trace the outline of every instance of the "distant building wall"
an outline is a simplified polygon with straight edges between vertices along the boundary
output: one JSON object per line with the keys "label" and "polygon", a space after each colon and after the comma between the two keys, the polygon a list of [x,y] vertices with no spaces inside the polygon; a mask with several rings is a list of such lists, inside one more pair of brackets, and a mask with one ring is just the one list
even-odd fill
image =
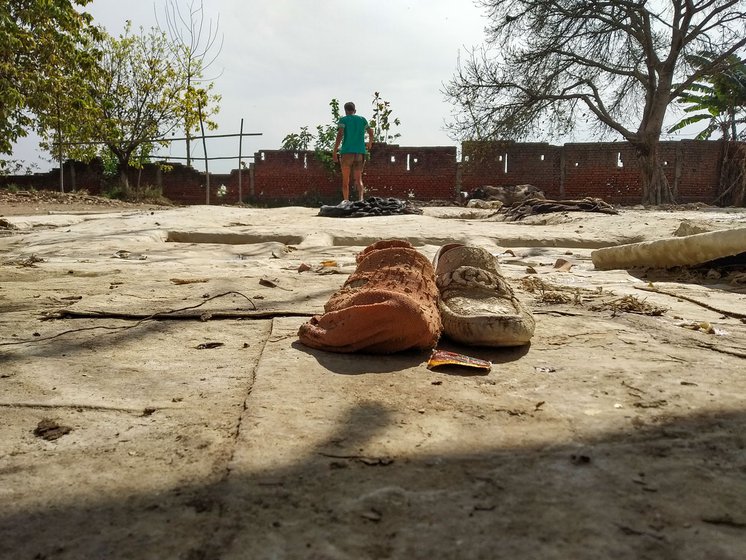
{"label": "distant building wall", "polygon": [[[313,202],[331,198],[337,184],[341,185],[341,179],[328,174],[321,163],[311,151],[263,150],[255,153],[251,170],[253,175],[252,187],[248,194],[248,200],[271,203]],[[337,198],[341,197],[341,187],[337,187],[340,193]]]}
{"label": "distant building wall", "polygon": [[[375,145],[366,164],[363,178],[368,196],[392,197],[426,201],[439,199],[458,200],[460,191],[471,191],[477,186],[531,184],[543,189],[548,198],[568,199],[592,196],[617,204],[638,204],[642,198],[640,173],[634,149],[627,143],[574,143],[556,146],[545,143],[504,142],[463,142],[461,163],[457,161],[457,147],[411,147],[383,144]],[[341,197],[341,176],[327,171],[311,151],[262,150],[254,153],[254,161],[249,168],[210,176],[210,204],[232,204],[239,201],[272,204],[313,204],[338,202]],[[722,151],[721,142],[684,140],[679,142],[660,142],[660,152],[663,165],[677,202],[713,202],[717,197]],[[166,197],[178,204],[203,204],[207,203],[205,174],[181,164],[170,164],[169,170],[162,170],[158,165],[150,164],[129,173],[131,184],[159,186]],[[106,182],[100,160],[88,165],[72,161],[65,164],[65,190],[86,190],[93,194],[100,194]],[[60,190],[59,169],[43,174],[0,177],[0,185],[14,184],[20,188]],[[221,186],[225,186],[225,196],[219,196]],[[355,196],[354,185],[350,195]]]}
{"label": "distant building wall", "polygon": [[[453,199],[456,193],[457,155],[455,147],[401,147],[397,145],[376,144],[370,154],[370,158],[366,163],[363,178],[367,196],[406,198],[415,198],[419,200]],[[341,175],[329,173],[311,151],[264,150],[255,154],[253,168],[254,184],[253,199],[258,201],[289,202],[301,200],[338,201],[341,196]],[[356,194],[351,180],[351,197]]]}
{"label": "distant building wall", "polygon": [[561,180],[560,176],[562,152],[562,147],[552,146],[546,143],[518,143],[507,141],[505,142],[466,142],[462,143],[461,189],[468,192],[477,187],[486,185],[499,186],[523,184],[532,184],[542,189],[549,198],[561,197]]}
{"label": "distant building wall", "polygon": [[[500,186],[505,185],[532,184],[543,189],[548,198],[574,199],[588,196],[601,198],[610,203],[635,204],[642,200],[642,191],[640,170],[634,148],[627,143],[573,143],[557,146],[541,143],[487,142],[463,142],[461,188],[467,191],[482,185]],[[678,202],[712,202],[716,197],[719,178],[722,144],[716,141],[696,141],[660,142],[660,154],[667,178]]]}

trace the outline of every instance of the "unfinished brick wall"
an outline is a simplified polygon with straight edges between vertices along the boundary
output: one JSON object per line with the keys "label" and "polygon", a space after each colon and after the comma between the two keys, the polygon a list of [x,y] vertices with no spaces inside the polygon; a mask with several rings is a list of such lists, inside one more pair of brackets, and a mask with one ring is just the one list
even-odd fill
{"label": "unfinished brick wall", "polygon": [[[457,162],[457,147],[407,147],[395,145],[375,144],[363,175],[368,195],[427,201],[436,199],[457,200],[459,191],[469,191],[480,185],[513,185],[529,183],[540,187],[548,198],[581,198],[587,196],[598,197],[615,204],[638,204],[642,199],[639,169],[634,149],[628,143],[576,143],[555,146],[544,143],[463,142],[461,163]],[[210,175],[210,204],[234,204],[240,200],[270,204],[302,204],[337,203],[341,197],[341,177],[327,172],[311,151],[262,150],[256,153],[251,167],[241,171],[241,197],[239,197],[239,171]],[[719,141],[686,141],[660,143],[661,158],[677,202],[712,202],[716,199],[723,148]],[[156,165],[146,165],[142,171],[131,170],[130,183],[159,186],[166,197],[178,204],[206,204],[205,175],[182,164],[172,164],[170,171],[163,171]],[[65,190],[70,190],[74,180],[75,187],[97,194],[105,183],[100,161],[91,165],[69,162],[65,166]],[[21,188],[59,190],[59,170],[26,176],[0,176],[0,185],[14,184]],[[222,184],[227,190],[225,197],[217,196]]]}
{"label": "unfinished brick wall", "polygon": [[[401,147],[397,145],[375,144],[366,163],[363,179],[366,189],[366,196],[394,197],[403,199],[414,198],[421,200],[446,199],[450,200],[455,197],[457,164],[455,147]],[[329,174],[311,151],[264,150],[255,154],[253,168],[254,183],[253,199],[258,201],[287,202],[300,200],[338,202],[341,197],[341,174]],[[351,196],[354,196],[354,189],[351,182]]]}
{"label": "unfinished brick wall", "polygon": [[[84,190],[91,194],[96,195],[101,194],[104,183],[103,167],[100,159],[95,159],[88,163],[70,161],[64,162],[63,187],[65,192]],[[0,175],[0,186],[8,186],[12,185],[20,189],[55,190],[60,191],[60,168],[55,168],[45,173],[37,173],[26,175]]]}
{"label": "unfinished brick wall", "polygon": [[253,189],[249,189],[249,200],[271,203],[288,203],[304,201],[318,201],[332,198],[335,193],[341,194],[340,180],[334,177],[329,177],[321,163],[314,155],[312,151],[263,150],[254,154],[253,177]]}
{"label": "unfinished brick wall", "polygon": [[[589,196],[600,198],[610,203],[632,204],[641,202],[642,194],[640,174],[634,149],[627,143],[579,143],[575,144],[566,144],[562,149],[562,160],[560,168],[562,198],[573,199]],[[673,178],[669,175],[669,181]]]}
{"label": "unfinished brick wall", "polygon": [[[141,186],[150,185],[159,187],[164,196],[175,203],[189,205],[207,204],[205,174],[185,165],[178,163],[173,163],[165,170],[156,164],[146,164],[143,168],[139,178]],[[210,173],[210,204],[234,204],[239,201],[238,190],[238,169],[226,174]],[[242,170],[241,176],[242,190],[245,199],[245,194],[248,190],[249,174],[248,170]],[[138,178],[138,170],[132,170],[129,176],[131,186],[135,185]],[[225,195],[220,196],[221,186],[226,186]]]}
{"label": "unfinished brick wall", "polygon": [[364,180],[367,193],[372,196],[393,197],[401,199],[434,200],[438,199],[453,200],[457,198],[457,152],[455,147],[401,147],[397,145],[377,144],[373,147]]}
{"label": "unfinished brick wall", "polygon": [[486,185],[499,186],[526,184],[532,184],[542,189],[548,198],[558,198],[561,194],[561,179],[560,175],[562,148],[544,143],[516,143],[511,141],[497,142],[471,142],[462,143],[461,189],[468,192],[477,187]]}
{"label": "unfinished brick wall", "polygon": [[[576,143],[554,146],[544,143],[519,143],[507,142],[464,142],[462,157],[462,188],[467,191],[481,185],[501,186],[505,185],[532,184],[543,189],[548,198],[574,199],[588,196],[601,198],[613,204],[635,204],[641,202],[642,194],[640,171],[634,148],[627,143]],[[666,174],[677,201],[682,203],[698,201],[710,202],[714,199],[717,188],[722,145],[715,141],[685,141],[660,143],[660,153]]]}
{"label": "unfinished brick wall", "polygon": [[706,142],[689,140],[675,143],[666,143],[667,150],[666,155],[667,167],[674,166],[675,181],[672,183],[676,200],[682,203],[703,201],[710,203],[716,198],[720,174],[720,163],[722,159],[722,142]]}
{"label": "unfinished brick wall", "polygon": [[[155,185],[161,188],[163,196],[176,203],[190,205],[206,203],[205,182],[205,175],[191,167],[180,164],[169,164],[169,170],[163,170],[157,165],[146,165],[143,169],[143,175],[140,183]],[[213,186],[214,180],[211,175],[211,196],[214,190]]]}

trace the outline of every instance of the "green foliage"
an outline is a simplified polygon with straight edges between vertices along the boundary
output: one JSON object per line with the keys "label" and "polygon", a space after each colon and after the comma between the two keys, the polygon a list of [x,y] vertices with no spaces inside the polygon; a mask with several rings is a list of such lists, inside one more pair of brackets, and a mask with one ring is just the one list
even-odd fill
{"label": "green foliage", "polygon": [[308,126],[302,126],[299,133],[291,133],[285,136],[282,141],[281,149],[291,151],[307,151],[309,148],[314,138],[314,135],[308,131]]}
{"label": "green foliage", "polygon": [[158,145],[166,145],[166,135],[182,124],[188,132],[199,128],[200,109],[205,127],[215,129],[218,125],[209,118],[215,114],[220,97],[212,93],[213,84],[202,81],[202,59],[180,59],[185,55],[183,43],[170,41],[164,32],[155,28],[133,32],[129,21],[123,34],[116,38],[103,34],[82,53],[88,56],[86,65],[79,64],[85,71],[75,72],[56,84],[54,109],[41,120],[43,144],[57,160],[60,144],[64,147],[63,156],[86,161],[96,156],[101,157],[107,176],[119,175],[120,185],[126,197],[129,189],[127,168],[140,168],[150,160]]}
{"label": "green foliage", "polygon": [[[717,70],[703,75],[701,81],[693,84],[677,99],[680,103],[688,105],[684,110],[685,113],[694,113],[680,121],[670,128],[668,132],[673,132],[694,124],[706,122],[707,126],[695,137],[701,140],[709,139],[716,131],[721,131],[724,140],[735,140],[739,137],[738,125],[746,122],[746,118],[742,116],[746,107],[746,62],[735,55],[725,58],[724,65]],[[699,68],[713,66],[715,55],[706,53],[689,57],[690,64]]]}
{"label": "green foliage", "polygon": [[6,160],[0,160],[0,176],[5,175],[28,175],[39,169],[37,163],[26,164],[25,162],[18,160],[8,159]]}
{"label": "green foliage", "polygon": [[401,121],[397,118],[391,119],[392,110],[390,106],[390,102],[385,100],[381,97],[379,92],[375,92],[372,104],[374,108],[373,116],[369,123],[374,132],[374,142],[388,143],[390,141],[394,141],[402,135],[397,132],[395,133],[391,131],[392,124],[398,127]]}
{"label": "green foliage", "polygon": [[330,101],[329,105],[331,109],[331,123],[318,125],[316,127],[316,134],[311,133],[308,126],[302,126],[299,133],[291,133],[285,136],[282,142],[281,149],[292,151],[307,151],[313,142],[314,155],[329,173],[337,173],[336,165],[332,158],[333,149],[338,127],[338,122],[340,118],[339,101],[335,98]]}
{"label": "green foliage", "polygon": [[37,111],[38,123],[37,129],[40,137],[40,147],[49,152],[55,161],[71,159],[82,161],[90,161],[98,154],[97,146],[92,144],[69,143],[69,139],[85,139],[91,136],[93,122],[89,116],[95,114],[95,108],[89,85],[95,78],[99,70],[98,61],[100,52],[92,40],[85,43],[75,55],[75,63],[65,75],[49,76],[46,93],[48,101],[45,106]]}
{"label": "green foliage", "polygon": [[314,155],[329,173],[337,173],[337,167],[333,159],[333,150],[338,128],[338,122],[341,117],[339,107],[339,101],[336,99],[332,99],[329,104],[331,108],[331,123],[324,125],[317,125],[316,129],[317,131],[314,147]]}
{"label": "green foliage", "polygon": [[109,178],[117,177],[118,171],[118,162],[112,151],[105,147],[99,151],[98,157],[101,159],[102,163],[104,177]]}
{"label": "green foliage", "polygon": [[12,154],[12,145],[19,137],[26,136],[29,130],[38,125],[37,119],[43,119],[63,109],[55,106],[55,102],[68,76],[91,69],[91,57],[96,55],[87,49],[99,35],[89,14],[79,12],[77,8],[88,4],[91,0],[62,0],[48,1],[6,0],[0,3],[0,101],[0,154]]}
{"label": "green foliage", "polygon": [[[339,101],[335,98],[328,103],[331,109],[331,122],[327,124],[316,125],[316,134],[311,133],[308,126],[302,126],[299,133],[290,133],[283,138],[281,149],[292,151],[306,151],[313,144],[314,155],[329,173],[337,173],[337,167],[332,158],[333,149],[338,129],[338,122],[341,117]],[[391,132],[391,125],[400,126],[399,118],[391,119],[392,110],[389,102],[382,99],[379,92],[375,92],[373,98],[374,114],[369,124],[374,131],[374,139],[378,142],[384,142],[399,138],[401,134]]]}
{"label": "green foliage", "polygon": [[[117,161],[121,185],[125,191],[129,188],[126,172],[128,167],[139,167],[148,162],[155,146],[167,144],[156,139],[163,138],[183,121],[185,112],[196,110],[194,105],[205,101],[206,91],[188,88],[188,74],[175,58],[174,49],[163,32],[156,29],[145,31],[141,27],[138,34],[133,34],[129,22],[123,34],[117,38],[106,36],[100,45],[102,56],[99,69],[90,85],[91,104],[86,125],[80,127],[80,140],[97,140],[104,144]],[[106,160],[105,153],[100,154]]]}

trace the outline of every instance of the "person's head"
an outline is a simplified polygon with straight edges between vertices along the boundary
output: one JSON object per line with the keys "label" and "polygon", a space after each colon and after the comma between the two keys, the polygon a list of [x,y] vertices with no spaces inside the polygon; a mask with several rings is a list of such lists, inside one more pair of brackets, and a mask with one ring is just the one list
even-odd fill
{"label": "person's head", "polygon": [[350,115],[355,114],[356,112],[355,104],[352,102],[348,102],[344,104],[344,106],[345,114]]}

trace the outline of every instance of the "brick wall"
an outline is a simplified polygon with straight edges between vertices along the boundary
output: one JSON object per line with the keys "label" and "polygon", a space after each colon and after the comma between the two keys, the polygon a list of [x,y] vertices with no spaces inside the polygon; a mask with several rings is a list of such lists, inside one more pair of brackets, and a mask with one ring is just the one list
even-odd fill
{"label": "brick wall", "polygon": [[[610,203],[634,204],[641,202],[642,194],[640,174],[634,149],[628,143],[605,143],[601,144],[583,143],[565,144],[562,150],[562,161],[561,166],[563,198],[572,199],[588,196],[601,198]],[[669,182],[673,178],[669,175]]]}
{"label": "brick wall", "polygon": [[722,144],[718,142],[690,141],[678,143],[667,143],[668,151],[666,156],[669,163],[668,167],[674,167],[676,177],[675,188],[676,199],[681,203],[702,201],[709,202],[715,199],[718,186],[722,153]]}
{"label": "brick wall", "polygon": [[455,147],[401,147],[397,145],[376,144],[373,148],[364,179],[368,193],[374,196],[393,197],[403,199],[432,200],[438,199],[453,200],[457,197],[457,152]]}
{"label": "brick wall", "polygon": [[[574,143],[556,146],[545,143],[463,142],[462,161],[457,163],[457,147],[408,147],[376,143],[366,164],[364,179],[367,195],[428,201],[436,199],[457,200],[459,190],[469,191],[480,185],[512,185],[529,183],[542,188],[548,198],[599,197],[613,204],[638,204],[642,198],[639,169],[634,150],[628,143]],[[251,168],[241,170],[241,197],[239,197],[239,171],[210,175],[210,204],[232,204],[241,200],[269,204],[313,204],[337,202],[341,197],[341,176],[327,172],[311,151],[262,150],[256,153]],[[670,183],[679,202],[712,202],[716,198],[722,147],[720,141],[685,141],[660,143],[660,155]],[[205,175],[182,164],[171,164],[170,171],[162,171],[155,165],[146,165],[142,171],[131,170],[130,183],[135,184],[139,175],[141,184],[160,186],[166,197],[178,204],[206,204]],[[100,161],[88,165],[68,161],[65,165],[65,186],[99,193],[105,183]],[[14,184],[22,188],[59,190],[59,169],[49,173],[26,176],[0,176],[0,185]],[[218,197],[220,186],[226,185],[226,196]]]}
{"label": "brick wall", "polygon": [[338,191],[337,198],[341,197],[341,182],[338,178],[329,176],[319,160],[309,151],[264,150],[256,153],[252,167],[253,181],[249,190],[248,199],[260,202],[272,203],[313,202],[329,199]]}
{"label": "brick wall", "polygon": [[[373,148],[364,170],[363,180],[368,196],[415,198],[419,200],[455,199],[457,163],[455,147],[401,147],[397,145],[376,144]],[[253,199],[258,201],[279,202],[289,202],[298,200],[336,202],[341,198],[341,175],[328,173],[311,150],[298,152],[278,150],[265,150],[255,153],[253,168],[254,184]],[[351,195],[354,195],[354,189],[351,182]]]}
{"label": "brick wall", "polygon": [[[462,188],[467,191],[481,185],[512,185],[529,183],[542,188],[548,198],[579,198],[587,196],[598,197],[611,203],[634,204],[641,202],[642,194],[640,172],[634,148],[627,143],[572,143],[554,147],[545,143],[519,143],[507,142],[464,142],[462,156]],[[716,197],[722,146],[718,141],[660,142],[660,153],[667,177],[678,201],[682,203],[698,201],[710,202]]]}
{"label": "brick wall", "polygon": [[548,198],[560,197],[561,191],[560,171],[561,167],[562,148],[544,143],[517,143],[510,141],[503,142],[466,142],[462,143],[461,190],[470,191],[476,187],[487,185],[498,186],[524,184],[532,184],[542,189]]}

